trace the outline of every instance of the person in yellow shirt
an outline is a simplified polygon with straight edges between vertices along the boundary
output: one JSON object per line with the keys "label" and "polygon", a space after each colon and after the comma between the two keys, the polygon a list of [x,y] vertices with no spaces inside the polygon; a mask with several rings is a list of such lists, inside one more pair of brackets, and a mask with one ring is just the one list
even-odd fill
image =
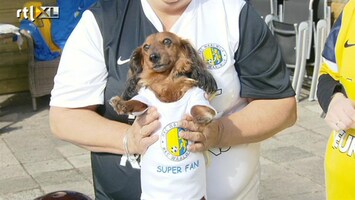
{"label": "person in yellow shirt", "polygon": [[333,129],[328,142],[325,157],[325,175],[327,200],[346,200],[355,199],[355,58],[355,0],[350,0],[345,6],[342,13],[334,25],[329,35],[323,51],[323,61],[320,74],[317,93],[319,103],[326,115],[325,120],[329,126]]}

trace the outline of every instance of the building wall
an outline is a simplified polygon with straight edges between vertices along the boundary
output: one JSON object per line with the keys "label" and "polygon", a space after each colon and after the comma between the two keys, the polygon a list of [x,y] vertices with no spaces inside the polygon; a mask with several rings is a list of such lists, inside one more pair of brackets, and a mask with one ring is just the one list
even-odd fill
{"label": "building wall", "polygon": [[330,3],[332,14],[332,23],[334,23],[340,14],[342,12],[343,8],[348,1],[349,0],[331,0]]}

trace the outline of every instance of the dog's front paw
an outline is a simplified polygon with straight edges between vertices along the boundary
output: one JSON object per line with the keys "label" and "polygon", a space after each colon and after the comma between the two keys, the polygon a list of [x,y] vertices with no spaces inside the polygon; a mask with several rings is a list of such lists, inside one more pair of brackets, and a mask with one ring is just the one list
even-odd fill
{"label": "dog's front paw", "polygon": [[209,114],[204,114],[206,115],[198,115],[194,117],[194,121],[199,124],[204,125],[208,124],[209,123],[213,120],[213,116]]}
{"label": "dog's front paw", "polygon": [[110,104],[113,108],[118,114],[127,114],[127,110],[126,101],[124,101],[121,97],[117,96],[113,97],[112,97],[109,102]]}
{"label": "dog's front paw", "polygon": [[213,119],[215,115],[215,111],[212,109],[206,106],[193,106],[191,110],[191,114],[193,118],[194,121],[199,124],[205,125],[211,122]]}

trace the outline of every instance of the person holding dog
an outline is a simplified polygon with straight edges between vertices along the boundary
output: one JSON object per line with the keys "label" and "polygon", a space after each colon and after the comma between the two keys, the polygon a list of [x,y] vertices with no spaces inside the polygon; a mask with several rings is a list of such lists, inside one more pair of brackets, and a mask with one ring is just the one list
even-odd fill
{"label": "person holding dog", "polygon": [[354,58],[355,52],[355,14],[355,0],[350,0],[345,6],[342,13],[334,25],[328,37],[322,54],[324,62],[321,67],[317,93],[319,103],[326,115],[325,120],[329,126],[333,129],[328,141],[325,157],[325,174],[327,199],[331,200],[342,199],[354,199],[355,195],[355,171],[355,100],[355,72],[354,68],[355,64]]}
{"label": "person holding dog", "polygon": [[[207,167],[207,199],[258,199],[260,176],[260,142],[293,125],[296,119],[296,103],[286,68],[276,41],[264,22],[251,6],[243,0],[155,0],[128,1],[102,0],[86,11],[66,43],[56,77],[50,104],[50,123],[52,131],[58,138],[68,141],[91,151],[92,168],[96,199],[140,199],[141,190],[139,165],[135,160],[134,154],[143,154],[151,145],[159,140],[158,136],[152,133],[160,128],[158,108],[151,107],[142,115],[133,120],[128,115],[118,115],[109,104],[109,100],[123,91],[127,78],[130,57],[134,49],[142,44],[147,36],[153,33],[167,31],[172,32],[185,39],[189,40],[207,64],[210,72],[215,78],[218,88],[211,104],[217,112],[217,117],[206,126],[199,126],[188,116],[181,120],[180,125],[190,131],[180,132],[180,137],[195,142],[187,149],[192,152],[208,151],[210,161]],[[183,193],[175,199],[183,199]]]}

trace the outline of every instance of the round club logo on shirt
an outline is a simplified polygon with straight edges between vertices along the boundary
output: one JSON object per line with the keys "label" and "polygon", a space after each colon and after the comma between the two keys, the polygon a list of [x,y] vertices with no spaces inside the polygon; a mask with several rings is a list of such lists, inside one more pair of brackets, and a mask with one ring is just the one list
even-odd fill
{"label": "round club logo on shirt", "polygon": [[182,128],[177,126],[178,122],[173,122],[167,125],[166,125],[162,131],[160,136],[161,140],[161,147],[163,151],[165,156],[171,160],[176,161],[180,161],[186,158],[187,158],[190,153],[187,149],[188,145],[189,145],[189,141],[179,137],[179,132],[186,130]]}
{"label": "round club logo on shirt", "polygon": [[216,69],[220,68],[224,66],[227,60],[227,55],[225,50],[220,45],[216,44],[204,44],[198,51],[199,53],[202,57],[204,61],[208,63],[209,66],[208,67],[212,69]]}

